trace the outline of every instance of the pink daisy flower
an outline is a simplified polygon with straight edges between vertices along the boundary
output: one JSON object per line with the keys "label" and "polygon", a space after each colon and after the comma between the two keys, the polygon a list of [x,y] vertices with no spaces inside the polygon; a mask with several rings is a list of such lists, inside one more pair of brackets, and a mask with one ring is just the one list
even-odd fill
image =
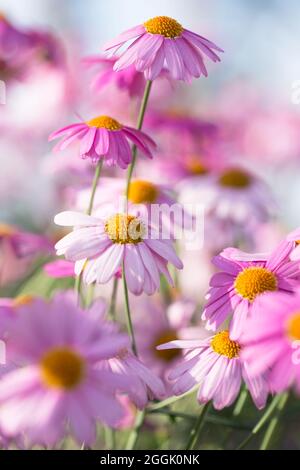
{"label": "pink daisy flower", "polygon": [[127,390],[128,395],[131,400],[139,409],[143,409],[148,403],[150,399],[161,399],[165,398],[165,388],[163,382],[131,352],[127,348],[119,351],[118,355],[114,358],[109,360],[109,365],[112,371],[122,376],[123,375],[129,380],[130,384]]}
{"label": "pink daisy flower", "polygon": [[196,304],[188,300],[179,300],[172,303],[166,307],[157,301],[141,300],[143,301],[133,306],[138,313],[135,318],[134,326],[139,356],[147,366],[148,366],[162,378],[170,393],[171,392],[167,378],[171,369],[176,366],[182,357],[180,350],[157,350],[156,347],[161,344],[173,340],[179,340],[202,337],[203,338],[207,336],[207,331],[202,327],[191,326],[191,321],[196,309]]}
{"label": "pink daisy flower", "polygon": [[291,244],[293,249],[290,256],[291,260],[300,260],[300,228],[298,228],[293,231],[287,236],[287,242]]}
{"label": "pink daisy flower", "polygon": [[298,292],[292,295],[281,293],[266,294],[258,299],[254,314],[246,323],[246,328],[242,337],[244,347],[242,356],[249,362],[250,372],[254,377],[270,369],[270,383],[275,392],[281,392],[294,385],[300,395],[300,293]]}
{"label": "pink daisy flower", "polygon": [[284,240],[275,248],[271,254],[248,254],[235,249],[224,250],[221,254],[213,258],[213,264],[223,271],[213,275],[210,281],[210,288],[206,297],[207,302],[203,312],[202,319],[207,321],[207,328],[214,331],[233,313],[230,325],[230,335],[233,340],[239,339],[245,328],[245,323],[259,297],[266,292],[277,291],[292,292],[299,284],[296,280],[300,273],[300,267],[299,262],[293,262],[289,260],[291,248]]}
{"label": "pink daisy flower", "polygon": [[167,267],[168,261],[181,270],[183,266],[174,250],[171,239],[161,239],[159,233],[148,221],[141,217],[139,212],[130,208],[130,213],[123,213],[110,209],[104,209],[95,216],[90,216],[75,212],[62,212],[54,218],[56,224],[66,226],[74,226],[74,230],[55,245],[58,255],[64,255],[67,260],[76,262],[75,271],[78,276],[82,271],[83,281],[88,284],[95,282],[102,284],[106,283],[118,272],[124,262],[125,274],[129,290],[135,295],[139,295],[143,292],[150,295],[160,288],[160,274],[165,275],[168,281],[173,284]]}
{"label": "pink daisy flower", "polygon": [[186,349],[184,361],[176,367],[169,375],[170,380],[175,381],[173,391],[175,395],[181,395],[194,387],[195,385],[200,384],[197,396],[199,403],[203,404],[212,400],[215,408],[220,409],[230,406],[234,402],[238,395],[241,386],[242,380],[244,380],[255,404],[259,409],[264,408],[269,390],[267,381],[261,376],[254,378],[249,375],[248,365],[240,357],[241,345],[236,341],[231,340],[228,331],[224,330],[207,339],[203,340],[172,341],[158,347],[159,350],[174,348]]}
{"label": "pink daisy flower", "polygon": [[11,328],[7,345],[8,357],[14,364],[22,366],[6,374],[0,381],[0,429],[9,437],[25,433],[31,444],[39,443],[52,446],[64,436],[67,429],[79,443],[91,444],[95,438],[95,424],[98,419],[110,426],[117,425],[122,416],[122,408],[115,397],[116,391],[123,391],[126,384],[125,378],[108,370],[99,369],[99,362],[112,358],[120,349],[128,347],[128,336],[112,331],[107,336],[107,330],[99,319],[80,310],[69,295],[58,295],[49,303],[37,299],[29,305],[24,305]]}
{"label": "pink daisy flower", "polygon": [[153,140],[144,133],[131,127],[120,124],[117,120],[105,115],[94,118],[86,122],[76,123],[62,128],[52,133],[49,137],[49,141],[62,137],[62,140],[55,146],[54,150],[58,151],[64,149],[75,141],[80,141],[80,156],[83,158],[91,158],[94,163],[103,159],[108,167],[117,165],[124,170],[131,163],[132,155],[128,140],[138,147],[148,158],[152,158],[152,152],[156,146]]}
{"label": "pink daisy flower", "polygon": [[130,97],[140,97],[143,93],[146,81],[143,74],[137,71],[133,65],[119,72],[115,72],[113,69],[115,62],[119,59],[115,58],[109,58],[101,56],[93,56],[83,59],[83,63],[87,66],[92,67],[98,66],[99,71],[91,83],[92,88],[98,91],[104,89],[109,84],[114,84],[118,89],[127,91]]}
{"label": "pink daisy flower", "polygon": [[175,20],[166,16],[158,16],[147,21],[143,24],[130,29],[124,32],[115,39],[111,41],[104,46],[104,50],[109,50],[114,53],[120,49],[128,40],[134,40],[130,46],[121,55],[113,67],[115,71],[121,70],[129,66],[134,65],[139,72],[143,72],[147,80],[155,80],[165,66],[174,79],[189,82],[194,78],[198,78],[202,75],[207,76],[207,71],[203,61],[205,55],[215,63],[221,60],[214,51],[223,52],[219,47],[207,39],[192,32],[184,28]]}

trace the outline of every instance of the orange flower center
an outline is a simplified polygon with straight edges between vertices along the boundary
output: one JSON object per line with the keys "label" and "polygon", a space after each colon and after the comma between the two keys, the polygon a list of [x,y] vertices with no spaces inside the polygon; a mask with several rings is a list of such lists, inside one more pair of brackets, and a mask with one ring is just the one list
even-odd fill
{"label": "orange flower center", "polygon": [[181,354],[179,349],[158,350],[155,348],[161,344],[162,344],[179,339],[178,338],[178,337],[175,330],[166,330],[160,334],[158,338],[154,341],[153,346],[155,352],[155,356],[159,359],[165,362],[170,362]]}
{"label": "orange flower center", "polygon": [[115,214],[106,221],[105,226],[105,230],[111,240],[115,243],[124,244],[131,243],[135,244],[140,243],[143,239],[146,233],[145,227],[141,221],[136,217],[131,215],[125,214]]}
{"label": "orange flower center", "polygon": [[219,183],[221,186],[234,188],[237,189],[242,189],[248,187],[251,183],[251,179],[250,175],[243,171],[239,169],[232,169],[225,171],[219,178]]}
{"label": "orange flower center", "polygon": [[252,303],[256,297],[261,294],[268,291],[277,291],[277,278],[272,272],[265,268],[261,267],[256,267],[252,266],[246,268],[237,275],[234,285],[236,293],[245,299],[247,299]]}
{"label": "orange flower center", "polygon": [[129,192],[128,197],[130,201],[136,204],[143,203],[153,203],[157,200],[158,194],[158,190],[157,186],[150,182],[145,180],[135,180],[130,183]]}
{"label": "orange flower center", "polygon": [[239,343],[230,339],[228,330],[225,330],[218,333],[212,338],[210,343],[213,350],[218,354],[223,355],[229,358],[230,359],[237,357],[238,357],[240,351],[240,347]]}
{"label": "orange flower center", "polygon": [[159,16],[148,20],[144,24],[145,28],[148,33],[154,34],[158,34],[163,36],[166,38],[173,39],[180,36],[183,31],[183,27],[175,20],[169,17],[165,16]]}
{"label": "orange flower center", "polygon": [[23,294],[16,297],[13,301],[13,307],[17,307],[25,305],[28,305],[32,303],[34,299],[35,298],[31,295],[27,294]]}
{"label": "orange flower center", "polygon": [[186,161],[186,168],[190,174],[195,175],[199,176],[204,175],[208,173],[208,170],[201,162],[197,157],[192,157]]}
{"label": "orange flower center", "polygon": [[68,390],[75,388],[82,380],[84,376],[85,365],[83,359],[74,351],[68,348],[55,348],[44,355],[41,361],[41,372],[44,383],[49,387],[58,388]]}
{"label": "orange flower center", "polygon": [[122,129],[122,125],[116,120],[108,116],[104,115],[93,118],[86,123],[89,127],[104,128],[108,130],[114,131]]}
{"label": "orange flower center", "polygon": [[300,311],[298,312],[297,312],[288,319],[287,326],[287,331],[288,337],[292,340],[300,340]]}
{"label": "orange flower center", "polygon": [[2,223],[0,223],[0,237],[10,236],[14,234],[15,232],[15,228],[12,226],[8,224]]}

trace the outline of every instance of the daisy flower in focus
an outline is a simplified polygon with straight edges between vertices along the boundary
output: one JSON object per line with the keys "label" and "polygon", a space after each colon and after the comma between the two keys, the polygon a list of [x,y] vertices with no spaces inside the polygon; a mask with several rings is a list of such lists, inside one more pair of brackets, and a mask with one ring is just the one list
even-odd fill
{"label": "daisy flower in focus", "polygon": [[93,162],[97,162],[102,158],[107,166],[113,166],[118,165],[121,169],[126,169],[131,162],[132,156],[131,149],[128,141],[132,142],[143,153],[149,158],[152,158],[152,153],[156,146],[152,139],[143,132],[127,126],[123,125],[111,117],[104,115],[93,118],[86,122],[72,124],[62,128],[52,133],[49,137],[49,141],[62,137],[62,140],[55,146],[54,150],[63,150],[75,141],[80,141],[80,149],[79,153],[82,158],[91,158]]}
{"label": "daisy flower in focus", "polygon": [[174,395],[180,395],[200,384],[197,396],[199,403],[203,404],[212,400],[215,408],[220,409],[230,406],[238,396],[243,379],[244,380],[255,404],[259,409],[264,408],[269,390],[268,384],[264,377],[260,376],[254,378],[249,375],[249,369],[247,363],[241,359],[241,344],[230,339],[228,330],[224,330],[205,340],[189,340],[183,341],[177,340],[158,346],[158,350],[162,351],[177,348],[186,350],[184,360],[177,366],[173,370],[169,375],[169,379],[175,382],[173,388]]}
{"label": "daisy flower in focus", "polygon": [[124,263],[125,275],[129,290],[135,295],[139,295],[143,292],[150,295],[160,288],[160,275],[163,274],[172,285],[172,281],[167,266],[168,262],[172,263],[177,269],[182,269],[183,265],[175,253],[171,239],[162,239],[155,227],[141,216],[139,211],[130,208],[130,212],[121,212],[110,207],[97,211],[97,217],[69,211],[58,214],[54,219],[56,224],[64,226],[73,226],[74,230],[58,242],[55,246],[58,255],[64,255],[67,260],[75,261],[75,271],[78,276],[82,272],[83,281],[88,284],[95,282],[102,284],[106,283],[117,273]]}
{"label": "daisy flower in focus", "polygon": [[117,425],[122,417],[122,408],[115,396],[116,391],[124,390],[124,377],[110,371],[99,368],[99,362],[113,357],[120,349],[128,347],[128,336],[112,331],[107,337],[107,330],[99,319],[82,311],[68,295],[59,294],[49,303],[36,299],[30,304],[24,306],[12,325],[7,346],[9,360],[20,367],[4,375],[0,383],[0,429],[9,437],[25,433],[31,445],[36,443],[52,446],[65,435],[66,427],[79,443],[91,444],[95,439],[95,424],[98,419],[110,426]]}
{"label": "daisy flower in focus", "polygon": [[176,20],[166,16],[158,16],[147,21],[143,24],[132,28],[124,32],[104,46],[104,50],[114,53],[120,49],[127,41],[134,40],[128,48],[122,53],[114,66],[114,70],[118,71],[133,65],[139,72],[143,72],[147,80],[152,80],[156,79],[164,67],[170,72],[173,79],[189,82],[194,78],[198,78],[202,75],[207,76],[208,74],[204,62],[204,55],[216,63],[221,60],[214,51],[223,52],[223,50],[207,39],[182,27]]}
{"label": "daisy flower in focus", "polygon": [[300,294],[298,292],[292,295],[281,293],[276,293],[264,295],[258,300],[254,315],[247,321],[245,330],[242,339],[244,347],[243,352],[243,357],[249,362],[250,372],[254,377],[270,369],[270,383],[275,392],[281,392],[294,385],[300,395]]}
{"label": "daisy flower in focus", "polygon": [[288,260],[291,249],[289,244],[283,241],[269,254],[248,254],[235,249],[226,249],[212,260],[213,264],[223,271],[213,275],[210,281],[210,288],[206,297],[207,301],[201,318],[207,322],[206,327],[214,331],[233,313],[230,325],[230,337],[234,340],[239,339],[245,328],[246,321],[256,304],[257,299],[264,293],[278,291],[293,292],[300,283],[296,280],[300,273],[300,263]]}

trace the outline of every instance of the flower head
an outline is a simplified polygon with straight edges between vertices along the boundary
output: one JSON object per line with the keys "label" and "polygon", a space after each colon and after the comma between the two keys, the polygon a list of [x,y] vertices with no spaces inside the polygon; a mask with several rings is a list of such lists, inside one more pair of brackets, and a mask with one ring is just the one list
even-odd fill
{"label": "flower head", "polygon": [[107,166],[112,166],[119,165],[123,170],[131,163],[132,156],[128,140],[137,146],[147,157],[152,158],[152,152],[155,147],[153,140],[144,133],[133,128],[123,125],[113,118],[105,115],[101,115],[91,119],[86,122],[72,124],[56,131],[49,136],[49,141],[62,137],[62,140],[56,145],[55,150],[62,150],[75,141],[80,141],[80,156],[83,158],[91,158],[95,163],[103,158]]}
{"label": "flower head", "polygon": [[174,381],[173,391],[175,395],[183,394],[198,384],[201,384],[197,396],[199,403],[205,403],[212,400],[215,408],[220,409],[231,405],[235,400],[239,392],[241,386],[242,380],[244,380],[257,407],[264,408],[269,390],[267,382],[263,376],[259,376],[255,378],[250,377],[247,363],[241,359],[241,347],[240,343],[231,339],[228,330],[224,330],[207,339],[200,340],[172,341],[158,347],[159,351],[171,348],[178,348],[186,350],[185,357],[182,363],[175,367],[169,375],[170,380]]}
{"label": "flower head", "polygon": [[223,271],[213,275],[210,282],[210,289],[207,295],[207,302],[201,319],[207,320],[207,328],[215,331],[229,316],[233,314],[230,324],[230,334],[232,339],[239,339],[244,330],[246,319],[255,307],[257,299],[264,293],[279,291],[292,292],[297,286],[296,278],[299,276],[300,270],[299,262],[293,262],[288,259],[291,250],[290,245],[283,240],[271,254],[247,254],[235,249],[227,249],[213,259],[213,263]]}
{"label": "flower head", "polygon": [[122,416],[122,408],[115,397],[116,392],[124,389],[125,378],[99,366],[104,361],[112,357],[122,348],[128,347],[128,337],[111,329],[108,336],[103,318],[80,310],[73,298],[66,294],[59,294],[50,303],[37,299],[33,302],[23,306],[12,325],[7,343],[8,357],[18,367],[2,377],[0,385],[0,427],[8,437],[25,433],[31,444],[40,443],[52,445],[63,437],[67,427],[79,443],[91,443],[95,438],[95,424],[97,420],[102,420],[108,425],[112,426],[118,423]]}
{"label": "flower head", "polygon": [[144,73],[146,79],[153,80],[158,77],[164,67],[169,71],[173,79],[189,82],[194,78],[198,78],[202,75],[207,76],[207,72],[203,58],[206,56],[215,62],[220,61],[219,57],[214,51],[224,52],[220,48],[210,41],[205,38],[185,29],[175,20],[166,16],[158,16],[147,21],[143,24],[135,27],[123,33],[114,40],[106,44],[104,49],[116,52],[124,44],[129,40],[134,40],[127,50],[121,54],[114,66],[114,70],[118,71],[134,65],[137,71]]}
{"label": "flower head", "polygon": [[279,392],[286,390],[289,386],[294,385],[300,394],[300,296],[299,292],[294,294],[280,293],[279,292],[266,294],[259,299],[254,313],[251,318],[247,321],[245,330],[242,336],[243,346],[243,357],[248,361],[251,375],[256,376],[270,369],[270,383],[274,391]]}
{"label": "flower head", "polygon": [[67,260],[76,261],[75,270],[77,275],[82,271],[83,281],[89,284],[95,282],[102,284],[107,282],[117,273],[124,263],[125,274],[129,290],[134,294],[139,295],[144,292],[151,296],[160,286],[160,274],[166,275],[168,281],[172,283],[166,264],[170,262],[179,269],[183,267],[173,248],[171,239],[160,239],[159,234],[154,227],[141,217],[138,211],[131,210],[127,213],[115,211],[110,208],[109,212],[105,209],[94,217],[75,212],[62,212],[55,217],[55,221],[58,225],[73,226],[75,230],[59,241],[56,245],[57,255],[65,255]]}

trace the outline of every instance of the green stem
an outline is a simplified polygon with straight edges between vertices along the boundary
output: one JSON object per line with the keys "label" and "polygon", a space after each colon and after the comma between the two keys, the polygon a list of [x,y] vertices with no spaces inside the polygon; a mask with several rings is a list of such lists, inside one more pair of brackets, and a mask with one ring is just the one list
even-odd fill
{"label": "green stem", "polygon": [[[150,94],[152,83],[149,79],[146,83],[144,93],[142,100],[140,109],[137,122],[137,129],[140,130],[142,129],[145,114]],[[128,201],[128,198],[130,183],[136,162],[137,154],[137,149],[136,145],[133,145],[132,152],[132,161],[129,167],[127,177],[126,198]]]}
{"label": "green stem", "polygon": [[118,281],[119,281],[117,277],[115,277],[113,284],[113,288],[112,292],[110,305],[109,310],[109,315],[112,320],[115,321],[116,317],[116,302],[118,287]]}
{"label": "green stem", "polygon": [[285,406],[287,403],[289,397],[289,393],[287,392],[282,395],[277,407],[277,411],[275,415],[271,420],[269,424],[262,440],[262,442],[260,446],[260,450],[264,450],[268,449],[274,435],[274,433],[278,425],[281,416]]}
{"label": "green stem", "polygon": [[261,418],[258,422],[254,427],[251,432],[237,448],[236,450],[240,450],[244,449],[249,442],[257,435],[276,410],[279,403],[281,399],[281,395],[276,395]]}
{"label": "green stem", "polygon": [[107,427],[105,427],[104,430],[104,435],[105,439],[106,447],[108,450],[114,450],[116,446],[116,434],[114,429]]}
{"label": "green stem", "polygon": [[239,416],[242,411],[247,400],[248,394],[248,393],[247,389],[244,388],[241,392],[239,397],[234,408],[233,412],[233,416]]}
{"label": "green stem", "polygon": [[141,429],[143,425],[146,414],[145,410],[141,411],[138,411],[136,418],[135,424],[130,434],[126,445],[125,450],[132,450],[134,449]]}
{"label": "green stem", "polygon": [[[93,208],[95,195],[100,176],[102,167],[103,165],[103,159],[101,158],[98,162],[96,166],[96,167],[93,180],[92,185],[89,203],[87,211],[86,210],[87,215],[91,215]],[[77,299],[79,305],[81,301],[81,297],[82,271],[79,276],[75,279],[74,289],[76,294],[77,294]]]}
{"label": "green stem", "polygon": [[92,184],[92,186],[90,198],[88,208],[86,213],[89,215],[91,215],[93,208],[94,203],[94,199],[96,191],[100,176],[103,164],[103,159],[101,158],[97,164],[96,167]]}
{"label": "green stem", "polygon": [[199,436],[204,424],[206,415],[210,406],[210,401],[203,406],[203,407],[200,414],[199,415],[194,426],[191,431],[187,445],[184,450],[193,450],[195,447],[199,438]]}
{"label": "green stem", "polygon": [[187,392],[179,396],[174,396],[166,399],[166,400],[156,403],[153,404],[148,407],[148,410],[152,412],[153,411],[160,410],[158,409],[164,408],[178,401],[194,392],[194,391],[198,389],[199,386],[197,385]]}
{"label": "green stem", "polygon": [[129,335],[130,335],[132,348],[133,352],[137,357],[138,355],[137,348],[135,339],[133,326],[131,316],[129,300],[128,290],[125,273],[124,262],[123,264],[122,271],[123,285],[124,289],[125,305],[127,321],[127,327]]}

